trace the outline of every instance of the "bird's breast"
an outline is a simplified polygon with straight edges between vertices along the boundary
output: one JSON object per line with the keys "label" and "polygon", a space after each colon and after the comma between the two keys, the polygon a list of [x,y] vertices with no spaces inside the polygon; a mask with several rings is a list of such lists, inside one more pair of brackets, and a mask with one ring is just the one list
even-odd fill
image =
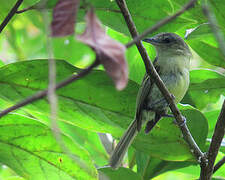
{"label": "bird's breast", "polygon": [[183,69],[185,70],[179,71],[176,73],[171,74],[171,79],[167,79],[167,82],[166,80],[165,84],[172,95],[173,94],[175,97],[175,102],[178,103],[182,100],[189,86],[189,73],[188,69]]}

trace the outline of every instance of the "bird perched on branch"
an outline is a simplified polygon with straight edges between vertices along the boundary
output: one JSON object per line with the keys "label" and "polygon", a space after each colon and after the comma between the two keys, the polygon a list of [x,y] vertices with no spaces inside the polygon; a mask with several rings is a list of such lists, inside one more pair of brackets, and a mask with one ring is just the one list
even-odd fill
{"label": "bird perched on branch", "polygon": [[[189,70],[190,60],[192,55],[187,45],[182,38],[177,35],[173,33],[160,33],[153,37],[144,39],[143,41],[150,43],[156,48],[157,56],[153,64],[159,75],[169,91],[175,98],[175,103],[179,103],[184,96],[188,88],[189,84]],[[157,86],[149,76],[145,74],[140,88],[137,96],[136,105],[136,112],[135,117],[133,121],[128,128],[120,140],[111,156],[109,163],[111,167],[115,169],[119,167],[128,148],[140,130],[143,125],[146,124],[145,128],[145,132],[149,133],[151,130],[160,119],[165,116],[169,116],[167,113],[169,105]]]}

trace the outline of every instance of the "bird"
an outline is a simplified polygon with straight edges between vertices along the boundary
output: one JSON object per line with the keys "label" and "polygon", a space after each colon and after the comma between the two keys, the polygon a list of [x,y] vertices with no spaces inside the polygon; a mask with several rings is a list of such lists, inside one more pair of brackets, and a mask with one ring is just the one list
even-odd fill
{"label": "bird", "polygon": [[[155,47],[156,51],[156,57],[153,64],[157,72],[162,80],[169,91],[173,96],[176,104],[180,102],[184,96],[188,89],[190,80],[189,75],[190,61],[192,57],[192,54],[188,46],[182,38],[178,35],[174,33],[164,32],[149,38],[145,38],[143,41],[151,44]],[[121,138],[114,150],[109,160],[109,164],[113,169],[117,169],[120,165],[129,147],[140,130],[145,124],[145,133],[149,133],[159,120],[163,117],[172,117],[172,115],[168,115],[169,105],[159,89],[150,76],[146,73],[144,77],[136,98],[136,111],[134,119],[124,134]]]}

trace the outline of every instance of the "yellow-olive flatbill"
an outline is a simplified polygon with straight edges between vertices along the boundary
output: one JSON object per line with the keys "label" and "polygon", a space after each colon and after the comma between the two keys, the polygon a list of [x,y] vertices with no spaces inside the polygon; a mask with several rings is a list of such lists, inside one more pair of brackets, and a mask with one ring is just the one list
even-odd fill
{"label": "yellow-olive flatbill", "polygon": [[[188,88],[189,84],[189,70],[190,60],[192,55],[188,46],[181,37],[173,33],[160,33],[151,38],[144,39],[144,41],[150,43],[155,46],[157,52],[157,56],[153,64],[164,83],[170,92],[170,93],[174,95],[176,104],[180,102],[184,96]],[[154,126],[163,116],[167,116],[168,104],[165,99],[156,85],[146,73],[143,79],[142,83],[137,96],[136,105],[136,112],[135,117],[133,121],[128,128],[120,140],[111,156],[109,163],[111,167],[115,169],[119,167],[128,148],[143,125],[146,124],[145,131],[147,134]]]}

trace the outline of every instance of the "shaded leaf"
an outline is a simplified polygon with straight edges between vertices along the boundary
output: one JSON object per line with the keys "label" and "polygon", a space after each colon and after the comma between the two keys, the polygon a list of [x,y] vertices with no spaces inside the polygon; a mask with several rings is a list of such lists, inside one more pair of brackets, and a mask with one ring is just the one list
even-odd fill
{"label": "shaded leaf", "polygon": [[99,175],[99,180],[110,180],[121,179],[138,180],[142,180],[141,176],[140,176],[136,173],[129,169],[120,167],[119,169],[115,171],[114,169],[107,167],[109,168],[100,168],[98,169]]}
{"label": "shaded leaf", "polygon": [[100,22],[95,15],[93,9],[92,9],[87,13],[86,18],[86,27],[85,32],[81,35],[77,36],[77,39],[83,42],[93,48],[97,55],[97,57],[101,62],[104,66],[106,71],[113,80],[115,82],[117,90],[122,90],[126,85],[128,81],[128,73],[127,64],[125,58],[125,51],[126,49],[124,45],[110,38],[105,32],[102,28]]}
{"label": "shaded leaf", "polygon": [[79,5],[79,0],[59,0],[54,8],[53,13],[53,19],[51,25],[51,29],[52,35],[53,37],[64,36],[70,35],[74,33],[74,26],[77,12]]}

